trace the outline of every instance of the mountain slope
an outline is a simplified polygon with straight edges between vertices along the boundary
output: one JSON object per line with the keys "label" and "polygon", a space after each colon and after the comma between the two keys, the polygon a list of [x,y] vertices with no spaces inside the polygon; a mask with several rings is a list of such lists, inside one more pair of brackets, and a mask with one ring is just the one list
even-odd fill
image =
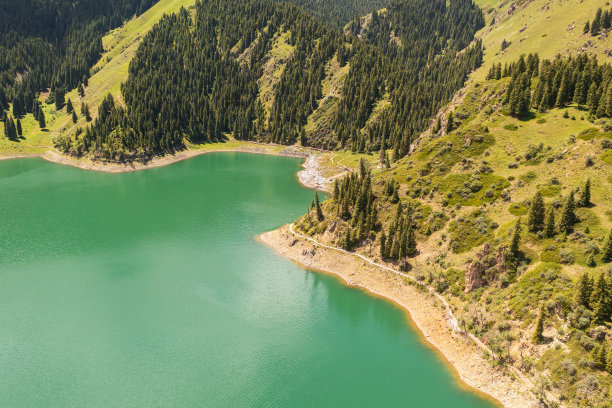
{"label": "mountain slope", "polygon": [[[586,20],[593,19],[603,2],[534,2],[486,2],[487,26],[477,34],[485,46],[485,64],[471,75],[467,86],[431,120],[430,127],[412,147],[412,155],[396,160],[384,154],[368,157],[351,178],[338,184],[331,199],[296,222],[296,229],[325,243],[347,249],[412,273],[415,278],[436,288],[449,301],[463,328],[478,337],[500,357],[493,363],[504,369],[511,365],[530,377],[536,396],[547,406],[606,407],[611,405],[612,267],[612,153],[612,76],[608,51],[612,43],[605,30],[600,35],[582,34]],[[588,42],[587,54],[598,57],[597,64],[576,54]],[[500,75],[489,75],[493,66],[501,68]],[[503,38],[510,44],[503,52],[500,48]],[[539,57],[525,55],[521,63],[520,54],[537,52]],[[527,86],[514,94],[511,87],[519,89],[523,80]],[[492,14],[499,20],[491,26]],[[554,59],[558,53],[566,57]],[[537,71],[525,72],[535,66]]]}

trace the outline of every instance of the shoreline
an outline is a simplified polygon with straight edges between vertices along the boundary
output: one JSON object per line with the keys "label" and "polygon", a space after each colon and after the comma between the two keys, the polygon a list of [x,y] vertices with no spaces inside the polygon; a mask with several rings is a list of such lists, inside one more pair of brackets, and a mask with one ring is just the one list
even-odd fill
{"label": "shoreline", "polygon": [[[276,230],[264,233],[256,237],[257,241],[271,248],[281,255],[295,262],[303,268],[334,276],[347,286],[361,289],[370,295],[390,302],[403,311],[412,327],[426,346],[433,350],[450,371],[460,387],[500,406],[511,408],[536,407],[537,402],[526,386],[499,369],[492,366],[483,353],[469,337],[458,332],[455,316],[449,316],[443,304],[429,292],[420,290],[405,277],[397,276],[375,265],[368,265],[354,254],[326,248],[297,236],[286,225]],[[339,173],[328,179],[320,175],[318,159],[319,154],[311,149],[291,146],[275,150],[281,146],[267,145],[260,147],[256,144],[247,142],[228,149],[187,149],[176,154],[155,158],[146,163],[111,163],[97,162],[87,159],[77,159],[49,150],[41,154],[5,156],[0,156],[0,160],[38,157],[50,162],[82,169],[107,173],[119,173],[139,171],[165,166],[205,154],[220,152],[232,152],[271,155],[299,158],[303,159],[302,168],[295,176],[299,183],[307,188],[328,192],[333,180],[347,171],[339,169]]]}
{"label": "shoreline", "polygon": [[[83,170],[114,174],[141,171],[162,167],[183,161],[198,156],[211,153],[245,153],[298,158],[304,160],[301,164],[302,168],[295,176],[298,182],[304,187],[324,192],[329,192],[329,187],[334,179],[325,179],[318,169],[318,150],[296,146],[285,146],[270,144],[259,144],[252,142],[240,143],[233,148],[209,149],[203,148],[188,148],[175,154],[156,157],[145,163],[139,162],[110,163],[83,158],[79,159],[62,154],[52,149],[40,154],[18,154],[4,156],[0,155],[0,161],[5,160],[32,158],[39,158],[52,163],[78,168]],[[223,146],[219,143],[214,146]],[[283,148],[275,152],[275,149]]]}
{"label": "shoreline", "polygon": [[498,368],[493,367],[480,348],[467,336],[453,329],[443,303],[426,290],[424,291],[406,278],[394,274],[386,270],[367,263],[353,254],[326,248],[294,235],[287,224],[278,229],[256,236],[257,241],[273,249],[276,253],[289,259],[306,269],[335,276],[346,286],[360,289],[372,296],[384,299],[399,307],[406,315],[409,323],[415,330],[423,342],[437,354],[456,380],[460,388],[467,390],[500,406],[511,408],[537,407],[537,401],[525,384]]}

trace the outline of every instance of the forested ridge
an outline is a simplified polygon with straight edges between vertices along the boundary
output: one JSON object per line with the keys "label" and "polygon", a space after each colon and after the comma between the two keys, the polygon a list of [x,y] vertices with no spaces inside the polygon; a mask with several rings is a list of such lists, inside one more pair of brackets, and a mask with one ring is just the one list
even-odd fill
{"label": "forested ridge", "polygon": [[[380,46],[375,39],[388,33],[382,29],[378,35],[372,29],[366,42],[354,35],[331,28],[294,5],[260,0],[212,0],[197,2],[193,16],[186,11],[162,19],[144,39],[129,68],[129,78],[122,88],[124,106],[108,97],[100,107],[98,118],[89,128],[79,130],[75,138],[68,137],[58,140],[57,147],[76,156],[91,153],[97,157],[116,160],[142,158],[183,148],[185,141],[196,143],[220,141],[230,134],[237,139],[313,146],[330,149],[347,148],[362,152],[394,147],[394,160],[407,154],[410,144],[426,126],[430,118],[462,85],[468,73],[480,64],[483,52],[479,42],[467,46],[482,23],[482,16],[466,19],[465,15],[478,16],[478,9],[468,0],[459,0],[448,10],[445,2],[437,1],[435,7],[426,7],[430,2],[423,0],[402,0],[413,7],[398,7],[397,13],[421,13],[413,18],[425,21],[405,39],[421,45],[409,54],[417,57],[412,63]],[[305,126],[322,98],[322,86],[329,64],[335,59],[342,66],[350,65],[330,126],[316,138],[305,131]],[[294,49],[273,89],[274,96],[271,108],[267,110],[262,105],[258,85],[267,53],[282,33],[288,34],[288,45]],[[373,115],[376,103],[390,102],[384,110]],[[456,8],[467,12],[455,14]]]}
{"label": "forested ridge", "polygon": [[13,116],[20,117],[27,113],[35,113],[35,101],[40,93],[50,88],[51,94],[47,102],[53,103],[57,98],[57,106],[62,108],[64,95],[67,91],[81,85],[86,85],[90,74],[90,69],[99,59],[102,52],[102,38],[109,29],[119,26],[124,20],[142,12],[154,4],[156,0],[115,0],[111,1],[83,0],[79,1],[71,0],[0,0],[0,110],[8,109],[9,102],[13,103]]}
{"label": "forested ridge", "polygon": [[[289,0],[292,3],[308,12],[321,21],[335,28],[340,28],[347,24],[351,19],[365,15],[373,11],[385,7],[389,0],[336,0],[332,1],[326,0]],[[288,0],[276,0],[280,2]]]}

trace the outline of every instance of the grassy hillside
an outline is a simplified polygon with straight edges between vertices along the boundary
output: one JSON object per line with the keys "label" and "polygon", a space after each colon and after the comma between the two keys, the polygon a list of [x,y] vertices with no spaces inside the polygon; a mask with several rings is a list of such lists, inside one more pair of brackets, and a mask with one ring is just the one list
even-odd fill
{"label": "grassy hillside", "polygon": [[[586,20],[592,20],[598,7],[607,8],[605,1],[510,1],[480,0],[488,25],[478,33],[485,47],[483,66],[471,74],[467,85],[439,114],[439,130],[434,117],[429,128],[413,146],[415,152],[386,166],[379,155],[365,155],[372,180],[340,187],[337,196],[322,204],[323,218],[318,219],[315,209],[295,223],[301,231],[327,243],[354,250],[373,259],[412,272],[416,278],[437,288],[448,300],[464,328],[486,343],[500,358],[492,362],[503,369],[511,365],[528,375],[536,386],[534,390],[546,406],[605,407],[612,405],[611,309],[603,320],[596,320],[597,295],[584,305],[577,301],[584,275],[595,283],[604,277],[612,291],[612,263],[603,257],[612,228],[612,120],[593,116],[583,106],[569,105],[540,112],[534,109],[524,118],[511,117],[503,100],[511,78],[485,80],[492,64],[516,62],[520,55],[537,52],[541,58],[553,58],[558,54],[575,56],[578,51],[597,56],[600,63],[611,62],[612,40],[606,34],[595,37],[582,33]],[[388,249],[390,233],[403,226],[397,215],[399,203],[411,211],[410,221],[417,244],[417,253],[392,259],[382,256],[381,239]],[[555,236],[527,230],[530,208],[537,192],[542,196],[546,211],[555,213]],[[570,233],[558,232],[567,197],[573,192],[578,200],[590,179],[591,204],[576,209],[577,221]],[[368,202],[367,186],[372,183],[377,221],[370,231],[369,221],[358,204]],[[523,224],[516,256],[510,253],[518,219]],[[542,338],[533,340],[540,315],[543,323]],[[451,111],[456,125],[447,132],[445,128]],[[345,164],[359,170],[359,162],[345,160]],[[504,39],[511,44],[502,52],[501,44]],[[612,292],[605,292],[609,309]],[[532,83],[532,91],[537,85],[537,78]]]}
{"label": "grassy hillside", "polygon": [[[471,77],[475,80],[483,80],[492,63],[504,63],[514,61],[522,54],[537,52],[543,58],[551,58],[559,53],[566,54],[579,52],[588,52],[599,56],[603,60],[610,57],[610,51],[612,44],[610,37],[603,39],[583,34],[583,28],[586,22],[593,19],[597,8],[607,8],[609,3],[605,0],[490,0],[474,0],[484,11],[487,24],[477,35],[482,38],[485,49],[483,66]],[[501,46],[504,39],[511,44],[502,52]]]}
{"label": "grassy hillside", "polygon": [[[88,104],[93,116],[102,100],[109,92],[120,99],[120,86],[127,78],[129,64],[143,37],[164,14],[175,13],[182,7],[189,7],[194,5],[196,0],[161,0],[156,4],[138,17],[126,22],[123,26],[109,32],[103,39],[104,53],[97,64],[92,68],[92,75],[85,89],[85,96],[81,99],[76,89],[66,94],[66,98],[71,100],[79,115],[77,125],[73,124],[71,116],[66,113],[66,107],[58,112],[53,104],[43,104],[47,125],[46,129],[41,130],[30,113],[22,121],[24,139],[15,142],[0,136],[0,156],[41,154],[53,147],[52,139],[61,133],[72,134],[78,126],[83,126],[87,123],[85,119],[80,113],[81,102]],[[0,132],[4,132],[3,123],[0,123]],[[42,94],[41,99],[44,103],[46,95]]]}

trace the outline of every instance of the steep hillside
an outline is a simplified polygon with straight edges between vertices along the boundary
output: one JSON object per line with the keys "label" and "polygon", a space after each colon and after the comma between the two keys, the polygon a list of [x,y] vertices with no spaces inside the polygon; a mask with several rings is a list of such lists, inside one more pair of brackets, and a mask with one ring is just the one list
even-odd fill
{"label": "steep hillside", "polygon": [[[331,29],[289,4],[276,5],[265,1],[238,2],[225,0],[198,4],[195,13],[181,13],[180,20],[163,19],[144,39],[130,65],[130,74],[121,90],[121,98],[108,99],[98,113],[107,112],[77,134],[61,130],[55,139],[57,149],[77,157],[86,156],[106,160],[144,160],[183,149],[191,143],[216,142],[229,138],[291,145],[299,141],[302,145],[332,149],[349,147],[356,152],[378,151],[383,147],[392,147],[396,158],[408,153],[410,144],[426,126],[431,115],[461,87],[468,73],[480,64],[481,43],[467,44],[484,20],[470,1],[462,1],[447,9],[446,1],[438,1],[425,13],[422,7],[432,2],[421,0],[401,0],[415,5],[397,10],[397,18],[403,14],[424,21],[417,31],[410,31],[410,39],[421,44],[410,52],[412,63],[389,53],[373,40],[387,31],[370,32],[369,44],[350,34],[344,34]],[[464,19],[459,10],[465,10],[472,18]],[[179,66],[181,60],[190,61],[188,66]],[[182,75],[183,86],[175,86]],[[95,119],[97,113],[92,110],[89,115]]]}
{"label": "steep hillside", "polygon": [[[83,126],[87,124],[86,116],[81,114],[81,107],[83,103],[89,106],[92,115],[94,115],[98,105],[109,92],[120,98],[120,86],[127,78],[129,64],[143,37],[163,15],[176,12],[182,7],[188,7],[194,5],[196,0],[161,0],[140,15],[128,21],[120,27],[114,29],[101,38],[102,53],[100,58],[90,71],[91,75],[84,87],[84,96],[80,95],[77,88],[66,93],[65,100],[70,100],[76,109],[77,115],[76,125],[64,107],[59,111],[50,98],[50,92],[43,92],[39,97],[42,102],[41,108],[45,115],[46,125],[43,129],[31,113],[22,116],[21,121],[23,137],[16,140],[0,137],[0,156],[41,154],[53,148],[52,140],[61,134],[74,134],[78,126]],[[4,123],[0,123],[0,130],[4,133]]]}
{"label": "steep hillside", "polygon": [[[341,28],[352,19],[382,8],[390,1],[388,0],[337,0],[333,1],[321,0],[289,0],[294,4],[313,15],[317,19],[335,28]],[[279,1],[287,1],[285,0],[276,0]]]}
{"label": "steep hillside", "polygon": [[[463,329],[473,334],[496,354],[492,362],[503,370],[517,369],[529,377],[527,385],[546,406],[608,407],[612,402],[612,153],[612,74],[608,52],[612,43],[605,28],[596,35],[584,31],[585,21],[594,19],[602,2],[485,2],[487,26],[477,34],[485,46],[485,64],[471,75],[468,85],[430,121],[430,127],[412,147],[412,154],[396,161],[390,152],[369,156],[352,176],[334,186],[332,198],[296,222],[296,229],[326,244],[347,249],[411,274],[422,283],[433,286],[449,302]],[[506,49],[499,49],[506,38]]]}
{"label": "steep hillside", "polygon": [[610,8],[605,0],[559,1],[529,0],[521,1],[477,0],[476,2],[483,10],[488,25],[477,34],[482,38],[485,49],[483,67],[473,78],[478,81],[483,79],[491,64],[501,62],[502,64],[516,60],[521,54],[537,53],[543,58],[551,58],[558,54],[574,54],[578,52],[585,52],[596,55],[602,59],[609,58],[612,47],[608,33],[603,33],[597,36],[583,33],[586,22],[593,20],[598,8]]}

